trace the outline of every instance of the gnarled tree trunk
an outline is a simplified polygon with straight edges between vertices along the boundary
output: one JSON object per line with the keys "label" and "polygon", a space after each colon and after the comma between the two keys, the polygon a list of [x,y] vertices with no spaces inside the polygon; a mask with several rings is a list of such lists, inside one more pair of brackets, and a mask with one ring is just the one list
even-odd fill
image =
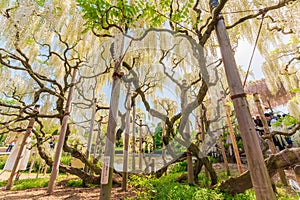
{"label": "gnarled tree trunk", "polygon": [[[284,169],[288,167],[292,166],[300,162],[300,148],[290,148],[292,149],[287,149],[280,152],[272,155],[267,159],[265,161],[267,168],[270,177],[274,176],[279,169]],[[245,192],[245,190],[252,188],[252,184],[249,171],[246,171],[240,176],[223,181],[218,187],[221,191],[226,191],[231,194],[241,193]]]}

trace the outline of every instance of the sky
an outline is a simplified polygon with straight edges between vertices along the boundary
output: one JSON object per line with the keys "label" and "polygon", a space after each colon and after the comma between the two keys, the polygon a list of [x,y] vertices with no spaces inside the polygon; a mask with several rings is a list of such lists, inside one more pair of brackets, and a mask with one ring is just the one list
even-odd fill
{"label": "sky", "polygon": [[[239,44],[239,45],[236,50],[235,57],[237,65],[240,66],[246,71],[249,65],[250,60],[254,46],[255,45],[249,44],[249,43],[245,41],[241,41]],[[264,75],[262,71],[262,64],[264,60],[264,59],[259,52],[258,49],[256,49],[254,55],[251,65],[250,70],[253,70],[255,80],[259,80],[264,78]],[[249,76],[248,79],[249,80],[253,80],[253,77]]]}

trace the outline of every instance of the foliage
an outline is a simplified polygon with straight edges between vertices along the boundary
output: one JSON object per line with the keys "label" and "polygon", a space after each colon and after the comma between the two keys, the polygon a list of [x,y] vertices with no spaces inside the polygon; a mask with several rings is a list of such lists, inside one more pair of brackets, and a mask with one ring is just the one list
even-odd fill
{"label": "foliage", "polygon": [[186,172],[187,170],[187,161],[183,161],[178,163],[177,163],[170,167],[169,169],[169,173],[170,173]]}
{"label": "foliage", "polygon": [[69,156],[62,156],[61,158],[61,162],[65,165],[69,165],[71,162],[71,158],[73,157]]}
{"label": "foliage", "polygon": [[273,125],[271,126],[279,127],[277,126],[283,125],[287,127],[297,124],[297,122],[298,122],[296,118],[290,115],[285,115],[287,116],[281,117],[275,122],[271,124]]}
{"label": "foliage", "polygon": [[[162,176],[161,178],[156,178],[151,176],[147,177],[135,175],[130,176],[129,180],[129,184],[139,190],[137,192],[140,199],[160,199],[158,200],[176,199],[181,200],[179,199],[208,200],[252,200],[256,199],[254,191],[252,189],[248,190],[243,193],[232,196],[232,195],[218,191],[217,189],[213,190],[208,188],[201,187],[203,186],[182,184],[174,181],[175,178],[179,177],[182,173],[170,173],[166,176]],[[281,200],[294,199],[299,199],[292,193],[287,194],[286,188],[278,187],[277,199]],[[204,173],[202,178],[206,179]]]}
{"label": "foliage", "polygon": [[0,103],[3,103],[9,105],[14,105],[18,102],[16,100],[8,99],[0,99]]}
{"label": "foliage", "polygon": [[208,157],[211,163],[218,163],[218,160],[214,157],[210,155],[208,155]]}
{"label": "foliage", "polygon": [[2,146],[2,142],[4,145],[4,142],[7,137],[7,135],[3,134],[1,135],[0,136],[0,146]]}
{"label": "foliage", "polygon": [[181,184],[173,180],[182,174],[180,173],[171,173],[166,176],[164,176],[158,179],[153,177],[131,176],[129,180],[129,184],[135,187],[143,189],[138,194],[141,199],[160,199],[165,200],[170,199],[192,199],[196,200],[200,199],[209,200],[219,200],[217,199],[224,200],[222,199],[231,200],[231,199],[238,200],[250,200],[254,199],[254,192],[251,190],[245,192],[245,193],[232,196],[228,194],[219,192],[218,190],[212,190],[208,188],[202,188],[196,185]]}
{"label": "foliage", "polygon": [[192,199],[211,200],[209,199],[219,200],[223,199],[223,195],[221,194],[219,194],[215,191],[205,188],[201,188],[197,190],[194,194]]}
{"label": "foliage", "polygon": [[82,185],[82,180],[80,179],[71,179],[73,180],[68,180],[67,185],[67,186],[72,187],[81,187]]}
{"label": "foliage", "polygon": [[190,23],[189,10],[192,6],[192,1],[188,1],[184,4],[176,4],[177,9],[171,8],[174,6],[172,2],[168,1],[161,1],[157,2],[153,1],[149,1],[145,3],[143,0],[130,1],[126,1],[118,0],[114,2],[103,0],[93,1],[95,0],[77,0],[78,4],[81,8],[84,14],[83,16],[86,21],[86,25],[85,23],[87,29],[93,29],[95,28],[106,33],[112,28],[123,29],[143,27],[145,28],[152,27],[157,27],[162,26],[167,19],[164,13],[172,12],[171,18],[170,20],[175,23]]}
{"label": "foliage", "polygon": [[[21,190],[33,188],[37,188],[46,187],[48,186],[49,178],[34,178],[32,179],[25,179],[17,180],[14,182],[14,186],[13,186],[12,190]],[[0,181],[0,186],[5,186],[7,183],[7,181],[2,181],[1,183]]]}
{"label": "foliage", "polygon": [[0,169],[3,169],[5,165],[8,155],[4,155],[0,156]]}
{"label": "foliage", "polygon": [[163,145],[162,140],[162,128],[161,123],[158,123],[157,127],[155,128],[154,137],[155,142],[155,146],[157,149],[162,148]]}

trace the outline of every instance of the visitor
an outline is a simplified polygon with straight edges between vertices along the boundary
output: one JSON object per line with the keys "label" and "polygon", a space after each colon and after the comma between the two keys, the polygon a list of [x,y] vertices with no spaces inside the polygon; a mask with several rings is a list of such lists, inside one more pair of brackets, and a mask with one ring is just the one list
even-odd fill
{"label": "visitor", "polygon": [[254,118],[253,118],[255,126],[255,128],[258,139],[260,147],[263,151],[264,147],[264,145],[262,140],[264,140],[260,137],[262,136],[264,132],[262,120],[261,120],[259,115],[258,115]]}
{"label": "visitor", "polygon": [[254,120],[256,131],[257,131],[261,134],[259,135],[262,135],[264,131],[263,126],[262,120],[261,120],[259,115],[258,114]]}
{"label": "visitor", "polygon": [[17,138],[15,138],[7,143],[9,144],[9,145],[7,149],[6,148],[6,152],[11,152],[12,148],[14,147],[15,143],[17,140]]}
{"label": "visitor", "polygon": [[49,143],[50,148],[53,149],[54,149],[55,145],[54,140],[55,142],[55,138],[53,137],[51,137],[51,139]]}
{"label": "visitor", "polygon": [[[285,148],[285,142],[283,138],[282,139],[281,135],[273,135],[272,137],[274,144],[276,147],[278,151],[284,150]],[[271,133],[272,131],[271,124],[275,123],[277,121],[272,117],[272,113],[266,113],[264,114],[268,125],[270,130]]]}

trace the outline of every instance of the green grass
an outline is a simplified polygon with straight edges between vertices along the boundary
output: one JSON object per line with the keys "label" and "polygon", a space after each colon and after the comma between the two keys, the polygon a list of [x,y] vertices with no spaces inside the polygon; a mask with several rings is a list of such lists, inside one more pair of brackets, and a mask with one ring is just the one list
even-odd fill
{"label": "green grass", "polygon": [[71,179],[73,180],[69,180],[66,185],[69,187],[81,187],[82,185],[82,180],[80,179]]}
{"label": "green grass", "polygon": [[[13,185],[12,190],[21,190],[33,188],[40,188],[47,187],[49,182],[49,178],[32,178],[30,179],[24,179],[16,180]],[[81,180],[77,180],[71,179],[72,180],[68,180],[66,185],[69,186],[76,187],[81,186],[82,183]],[[56,182],[59,182],[63,180],[69,179],[70,177],[71,176],[63,175],[59,175]],[[3,181],[0,181],[0,187],[2,187],[6,186],[7,182],[7,180]],[[74,176],[71,177],[71,178],[73,177],[74,179]]]}
{"label": "green grass", "polygon": [[[18,180],[14,182],[14,187],[13,185],[12,190],[21,190],[33,188],[39,188],[46,187],[48,186],[49,178],[35,178],[33,179],[26,179]],[[7,183],[7,181],[2,181],[1,183],[0,181],[0,186],[5,186]]]}

